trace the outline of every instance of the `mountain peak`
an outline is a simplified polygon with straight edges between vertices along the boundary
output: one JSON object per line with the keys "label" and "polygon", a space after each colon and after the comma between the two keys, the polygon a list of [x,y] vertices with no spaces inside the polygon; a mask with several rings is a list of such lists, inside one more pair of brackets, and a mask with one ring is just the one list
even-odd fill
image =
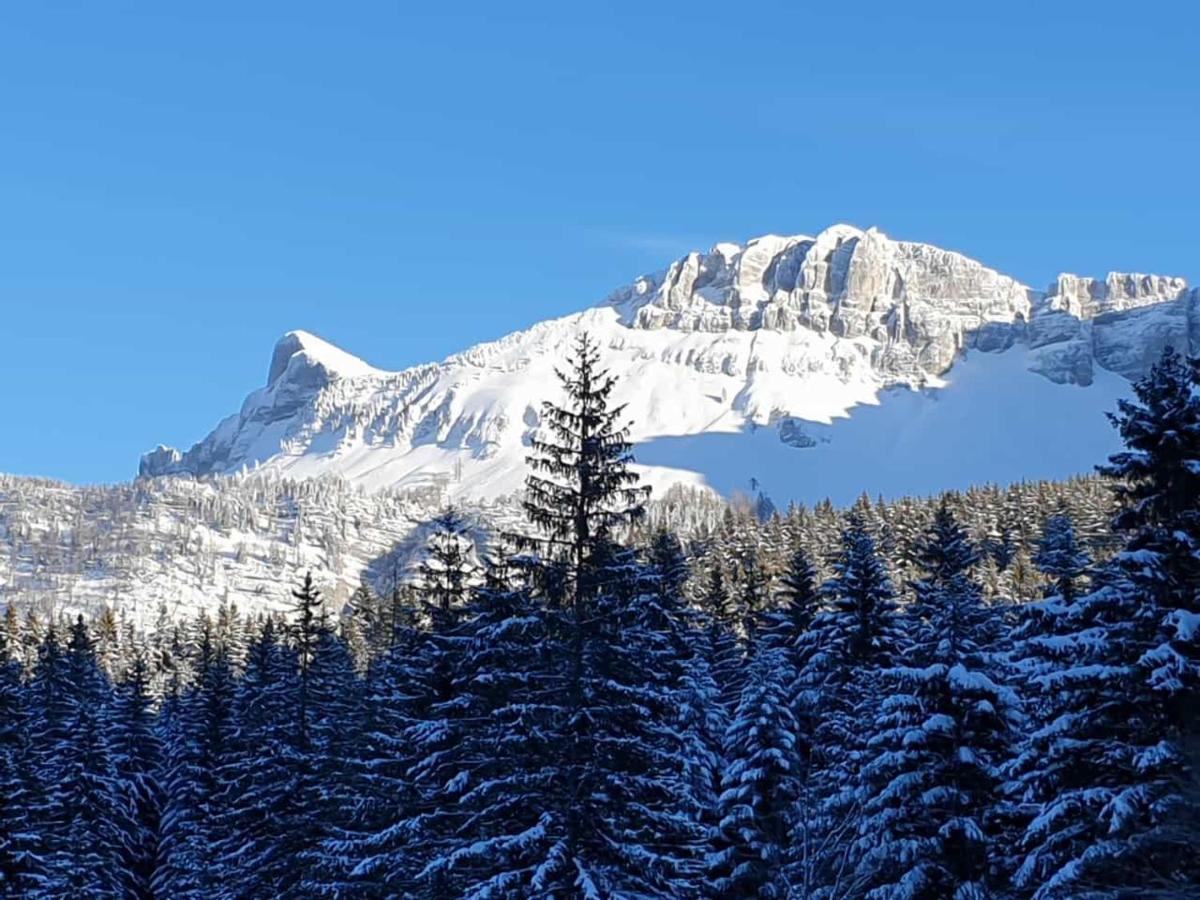
{"label": "mountain peak", "polygon": [[379,371],[362,360],[309,332],[300,330],[286,332],[275,344],[268,374],[267,387],[271,387],[287,373],[307,372],[318,368],[324,371],[327,380],[356,377],[373,374]]}

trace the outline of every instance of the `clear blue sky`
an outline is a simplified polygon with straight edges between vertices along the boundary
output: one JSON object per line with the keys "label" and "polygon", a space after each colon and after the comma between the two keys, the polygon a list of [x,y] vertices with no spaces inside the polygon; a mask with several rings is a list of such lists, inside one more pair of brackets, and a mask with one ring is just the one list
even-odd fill
{"label": "clear blue sky", "polygon": [[50,0],[0,7],[0,470],[97,482],[131,477],[140,452],[161,441],[187,447],[264,380],[273,342],[287,329],[308,328],[379,366],[400,368],[592,303],[616,286],[692,247],[769,232],[810,232],[841,220],[958,249],[1038,286],[1063,269],[1089,274],[1124,268],[1200,277],[1196,210],[1200,209],[1200,15],[1194,3],[1023,2],[687,3],[61,3]]}

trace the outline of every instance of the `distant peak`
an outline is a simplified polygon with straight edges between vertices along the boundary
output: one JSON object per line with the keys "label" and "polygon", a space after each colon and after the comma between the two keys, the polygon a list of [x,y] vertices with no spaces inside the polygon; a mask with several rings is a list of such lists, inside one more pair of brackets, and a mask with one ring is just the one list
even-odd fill
{"label": "distant peak", "polygon": [[306,370],[316,367],[324,369],[330,379],[349,378],[375,373],[379,371],[362,360],[309,332],[300,330],[286,332],[277,342],[273,352],[268,375],[268,386],[274,385],[294,364]]}

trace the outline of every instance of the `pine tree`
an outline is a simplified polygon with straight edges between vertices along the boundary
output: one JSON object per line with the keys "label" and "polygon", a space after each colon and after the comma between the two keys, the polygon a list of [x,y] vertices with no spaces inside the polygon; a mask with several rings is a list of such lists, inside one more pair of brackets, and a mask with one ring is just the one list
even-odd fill
{"label": "pine tree", "polygon": [[[477,575],[477,566],[473,557],[473,543],[467,522],[455,508],[449,507],[433,519],[429,535],[425,543],[425,554],[418,568],[418,585],[430,619],[454,616],[454,611],[462,606]],[[452,623],[437,623],[435,630],[450,630]]]}
{"label": "pine tree", "polygon": [[517,567],[500,560],[489,566],[484,583],[475,588],[462,625],[463,651],[455,682],[456,710],[444,749],[422,761],[421,772],[428,783],[443,783],[442,804],[425,831],[437,836],[421,878],[455,896],[513,896],[532,883],[552,839],[547,828],[547,816],[536,800],[552,791],[556,772],[549,764],[544,735],[559,713],[558,699],[548,696],[546,685],[548,662],[546,620],[530,589],[521,584]]}
{"label": "pine tree", "polygon": [[699,647],[698,652],[703,658],[717,691],[716,696],[726,718],[732,716],[739,698],[743,678],[742,655],[734,629],[736,622],[736,611],[726,587],[720,565],[714,565],[710,570],[707,586],[701,598],[701,632],[696,638]]}
{"label": "pine tree", "polygon": [[294,891],[303,872],[296,862],[304,847],[307,830],[303,773],[307,760],[299,748],[298,655],[279,641],[273,621],[268,618],[261,634],[249,645],[247,668],[237,686],[232,717],[234,727],[229,754],[216,773],[219,785],[214,801],[219,876],[226,889],[237,896],[286,896]]}
{"label": "pine tree", "polygon": [[659,529],[655,532],[647,553],[647,562],[654,570],[657,583],[656,592],[662,601],[675,605],[680,605],[686,595],[686,587],[691,578],[691,569],[687,556],[677,534],[665,529]]}
{"label": "pine tree", "polygon": [[858,865],[864,881],[871,886],[870,897],[943,898],[982,898],[994,896],[999,885],[995,875],[1003,850],[995,811],[1003,782],[1002,770],[1020,722],[1019,699],[1000,679],[1001,670],[992,654],[1001,623],[995,611],[985,606],[972,573],[980,558],[963,527],[943,503],[915,556],[923,577],[913,585],[915,600],[901,616],[903,663],[880,673],[883,696],[873,734],[868,740],[870,762],[862,769],[864,820],[861,829],[869,848]]}
{"label": "pine tree", "polygon": [[752,654],[761,636],[760,631],[764,619],[768,613],[768,583],[757,550],[752,546],[746,549],[739,560],[738,583],[740,588],[738,600],[741,617],[741,626],[748,654]]}
{"label": "pine tree", "polygon": [[29,731],[31,716],[28,693],[22,679],[22,663],[19,655],[19,628],[15,627],[17,620],[10,605],[5,619],[12,627],[0,629],[0,896],[33,896],[46,887],[46,871],[38,852],[39,842],[34,815],[39,791],[33,772]]}
{"label": "pine tree", "polygon": [[163,797],[158,779],[161,763],[161,746],[154,725],[154,713],[149,692],[149,672],[143,655],[139,653],[116,692],[116,699],[110,719],[112,758],[118,785],[118,813],[115,821],[123,880],[122,891],[124,896],[134,898],[154,898],[153,879],[158,858],[158,842]]}
{"label": "pine tree", "polygon": [[200,766],[200,738],[203,728],[195,692],[181,694],[177,701],[165,705],[158,724],[163,750],[163,763],[159,777],[162,788],[162,812],[160,818],[158,857],[151,881],[154,895],[190,899],[204,897],[204,875],[206,871],[206,826],[207,800],[204,790],[204,778]]}
{"label": "pine tree", "polygon": [[818,587],[816,570],[804,548],[796,547],[791,554],[777,593],[778,601],[775,607],[765,614],[760,629],[764,643],[773,649],[782,650],[784,660],[792,672],[798,672],[804,661],[800,654],[802,637],[810,628],[822,605],[822,601]]}
{"label": "pine tree", "polygon": [[329,841],[337,841],[352,822],[354,805],[357,799],[354,787],[355,759],[365,737],[365,711],[362,699],[363,687],[358,677],[348,643],[338,637],[327,617],[322,616],[316,624],[316,638],[307,667],[309,711],[307,781],[303,789],[307,835],[301,861],[304,868],[298,891],[304,895],[336,895],[346,887],[337,859],[330,861],[328,854]]}
{"label": "pine tree", "polygon": [[1038,569],[1049,581],[1047,588],[1048,595],[1057,595],[1066,603],[1072,603],[1078,595],[1082,580],[1091,567],[1091,556],[1079,545],[1074,525],[1070,517],[1064,514],[1057,514],[1046,520],[1038,549],[1032,560]]}
{"label": "pine tree", "polygon": [[167,763],[161,779],[164,795],[160,832],[159,864],[154,879],[156,893],[174,896],[199,897],[216,892],[224,882],[216,845],[220,834],[216,821],[223,774],[235,748],[234,703],[237,689],[227,641],[219,640],[210,621],[202,618],[195,683],[172,708],[176,715],[165,724],[164,750]]}
{"label": "pine tree", "polygon": [[424,667],[427,636],[418,626],[419,613],[406,591],[394,590],[388,609],[390,644],[384,654],[371,662],[365,678],[362,735],[347,762],[347,785],[340,795],[340,810],[333,816],[342,826],[323,841],[320,849],[326,870],[322,882],[321,892],[332,896],[349,895],[373,898],[419,895],[425,852],[420,843],[420,833],[411,829],[411,819],[420,802],[412,770],[420,756],[411,741],[413,730],[426,720],[429,711],[428,674]]}
{"label": "pine tree", "polygon": [[902,641],[897,629],[895,594],[887,569],[878,555],[874,539],[860,522],[852,516],[842,536],[842,553],[833,566],[833,575],[822,587],[824,606],[800,641],[798,651],[804,661],[796,677],[796,704],[808,726],[808,759],[801,786],[805,809],[796,829],[802,858],[796,863],[801,872],[795,879],[814,890],[827,889],[842,894],[850,889],[854,843],[844,837],[858,830],[861,813],[860,771],[881,697],[880,671],[894,666]]}
{"label": "pine tree", "polygon": [[307,572],[301,586],[291,591],[295,604],[296,618],[291,628],[298,666],[296,724],[296,741],[298,751],[302,754],[307,752],[310,741],[312,711],[310,700],[311,688],[309,670],[320,636],[318,621],[321,617],[321,592],[315,588],[311,572]]}
{"label": "pine tree", "polygon": [[643,625],[668,637],[660,662],[671,691],[677,695],[679,704],[674,717],[683,742],[681,752],[683,783],[689,815],[694,821],[698,834],[710,834],[716,825],[717,803],[723,766],[722,747],[730,713],[722,703],[720,691],[713,673],[710,640],[717,644],[716,654],[727,653],[730,666],[737,663],[737,648],[732,633],[726,632],[724,650],[719,649],[722,639],[721,631],[712,632],[705,613],[687,607],[685,592],[691,573],[687,557],[677,535],[660,529],[654,536],[646,556],[654,589],[644,609]]}
{"label": "pine tree", "polygon": [[645,490],[636,486],[626,428],[619,424],[621,409],[608,403],[616,380],[598,368],[600,352],[586,334],[577,341],[569,372],[559,376],[568,397],[567,405],[545,404],[542,411],[550,436],[534,441],[524,506],[531,524],[541,532],[546,559],[544,583],[565,574],[565,591],[547,593],[547,642],[557,644],[552,669],[542,688],[557,707],[546,722],[550,772],[534,802],[545,812],[538,843],[546,849],[527,889],[537,894],[659,893],[686,890],[694,839],[679,801],[683,777],[679,736],[670,721],[679,697],[671,641],[649,624],[659,615],[652,584],[633,553],[614,542],[614,534],[645,517]]}
{"label": "pine tree", "polygon": [[1113,525],[1127,535],[1126,547],[1097,575],[1091,592],[1066,603],[1056,596],[1035,607],[1035,616],[1025,628],[1021,659],[1029,674],[1040,722],[1014,766],[1032,815],[1025,834],[1018,884],[1037,887],[1038,897],[1072,896],[1087,891],[1115,895],[1163,878],[1183,891],[1200,886],[1200,869],[1193,848],[1180,841],[1177,823],[1187,810],[1187,786],[1194,776],[1188,748],[1200,729],[1200,629],[1195,587],[1200,577],[1200,403],[1195,394],[1200,372],[1168,348],[1150,374],[1134,386],[1135,400],[1123,400],[1112,419],[1127,445],[1100,472],[1117,480],[1114,489],[1123,506]]}
{"label": "pine tree", "polygon": [[[627,427],[620,424],[624,406],[609,406],[616,379],[599,367],[599,351],[594,341],[585,332],[577,339],[568,372],[556,372],[569,400],[567,406],[544,402],[541,417],[549,435],[533,439],[523,507],[530,522],[540,531],[549,556],[567,562],[572,604],[582,604],[597,588],[595,566],[589,565],[595,552],[607,543],[607,536],[643,519],[648,489],[637,486],[638,476],[628,468],[632,458]],[[528,539],[518,538],[518,542],[528,546]]]}
{"label": "pine tree", "polygon": [[35,776],[34,803],[31,813],[36,841],[36,855],[46,867],[47,887],[52,889],[59,886],[54,869],[55,858],[61,850],[65,828],[59,815],[58,805],[52,801],[52,791],[61,783],[62,773],[61,749],[67,740],[73,712],[71,683],[68,678],[67,665],[56,627],[51,624],[37,649],[37,659],[30,688],[30,757]]}
{"label": "pine tree", "polygon": [[728,763],[722,781],[714,851],[709,862],[713,891],[720,897],[785,898],[791,896],[787,881],[795,800],[798,796],[801,764],[797,745],[796,724],[779,674],[787,667],[781,650],[763,648],[755,657],[737,711],[725,738],[724,755]]}
{"label": "pine tree", "polygon": [[53,749],[54,763],[42,773],[52,839],[50,866],[57,888],[73,896],[114,897],[121,895],[116,818],[119,800],[104,724],[104,704],[110,688],[102,672],[85,622],[80,615],[71,629],[71,637],[62,661],[69,713]]}

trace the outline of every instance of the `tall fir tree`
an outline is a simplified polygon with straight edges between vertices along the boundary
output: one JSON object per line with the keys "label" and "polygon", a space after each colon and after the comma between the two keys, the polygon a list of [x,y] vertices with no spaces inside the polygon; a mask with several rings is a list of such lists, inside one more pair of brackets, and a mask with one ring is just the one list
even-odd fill
{"label": "tall fir tree", "polygon": [[842,534],[842,552],[833,565],[833,576],[822,585],[824,604],[800,642],[799,651],[804,660],[795,680],[796,703],[808,726],[808,761],[801,787],[805,810],[797,825],[797,843],[803,854],[796,864],[803,872],[795,879],[815,889],[850,895],[859,886],[853,875],[853,844],[846,835],[857,831],[863,810],[858,781],[881,697],[880,671],[894,667],[901,647],[894,587],[871,533],[853,516]]}
{"label": "tall fir tree", "polygon": [[421,760],[421,774],[430,782],[443,782],[442,806],[430,815],[423,832],[431,837],[422,879],[448,893],[464,897],[514,896],[528,889],[545,857],[549,835],[547,814],[534,799],[551,793],[556,772],[548,756],[545,731],[559,713],[558,699],[547,694],[548,645],[545,616],[517,567],[501,558],[488,567],[483,583],[476,587],[464,615],[462,657],[455,676],[456,708],[448,738],[437,752]]}
{"label": "tall fir tree", "polygon": [[298,893],[305,896],[338,895],[344,891],[345,881],[338,859],[330,860],[328,853],[329,842],[338,840],[353,822],[354,806],[358,798],[355,791],[356,759],[365,737],[366,716],[362,682],[359,678],[349,643],[338,635],[327,616],[323,615],[316,622],[316,636],[307,666],[309,723],[306,745],[305,783],[302,795],[307,823],[305,846],[301,849],[298,864],[304,868],[299,880]]}
{"label": "tall fir tree", "polygon": [[295,895],[303,872],[297,861],[306,844],[308,830],[303,777],[307,760],[299,745],[298,655],[280,640],[273,620],[267,620],[261,633],[249,644],[246,670],[237,686],[232,712],[233,729],[227,758],[215,774],[220,783],[213,799],[214,822],[220,834],[216,842],[218,875],[225,890],[239,897],[281,897]]}
{"label": "tall fir tree", "polygon": [[150,673],[143,653],[138,653],[115,692],[115,700],[109,720],[113,766],[117,780],[118,810],[114,824],[117,835],[123,881],[122,894],[130,898],[150,898],[155,896],[153,881],[159,855],[158,845],[163,798],[159,778],[162,762],[162,748],[155,726],[155,714],[150,693]]}
{"label": "tall fir tree", "polygon": [[6,610],[6,628],[0,630],[0,896],[33,896],[47,888],[47,875],[43,861],[38,852],[39,844],[35,814],[40,791],[35,778],[30,739],[31,714],[29,693],[23,680],[19,626],[12,606]]}
{"label": "tall fir tree", "polygon": [[1074,524],[1068,515],[1059,513],[1046,520],[1033,562],[1048,581],[1045,595],[1060,597],[1066,603],[1073,603],[1083,586],[1083,582],[1092,564],[1091,556],[1078,540]]}
{"label": "tall fir tree", "polygon": [[426,853],[420,832],[412,829],[412,817],[419,804],[418,788],[412,770],[421,757],[411,738],[429,716],[430,701],[428,673],[425,667],[427,635],[419,625],[420,613],[410,592],[396,588],[387,606],[389,645],[382,655],[372,660],[365,677],[360,740],[346,764],[348,783],[340,794],[339,810],[334,816],[340,828],[324,840],[320,848],[326,870],[322,879],[321,892],[331,896],[351,895],[372,898],[419,895]]}
{"label": "tall fir tree", "polygon": [[1200,405],[1197,366],[1168,349],[1149,375],[1134,386],[1135,399],[1121,401],[1112,419],[1126,445],[1100,472],[1113,479],[1121,507],[1113,526],[1126,534],[1125,548],[1097,574],[1091,591],[1068,602],[1055,595],[1035,606],[1023,632],[1019,657],[1029,676],[1038,721],[1013,766],[1029,816],[1016,881],[1041,897],[1128,894],[1140,885],[1165,882],[1181,893],[1200,887],[1200,866],[1177,826],[1186,815],[1195,762],[1188,749],[1197,735],[1200,679],[1200,612],[1195,589],[1200,573]]}
{"label": "tall fir tree", "polygon": [[547,725],[550,770],[545,795],[535,798],[547,817],[541,832],[545,853],[528,888],[536,894],[592,895],[684,892],[697,870],[695,839],[680,801],[684,776],[680,759],[681,741],[672,721],[680,690],[670,640],[651,624],[661,611],[635,554],[614,541],[622,528],[644,519],[646,490],[638,487],[621,408],[609,402],[617,380],[599,367],[599,349],[585,333],[577,340],[568,372],[558,374],[567,397],[566,404],[545,403],[542,416],[549,434],[534,441],[524,506],[551,572],[567,576],[561,599],[550,594],[545,610],[549,640],[559,645],[546,686],[558,703]]}
{"label": "tall fir tree", "polygon": [[727,763],[718,804],[718,817],[709,864],[712,892],[719,897],[787,898],[793,895],[788,883],[795,808],[801,780],[801,762],[794,719],[781,675],[788,669],[782,651],[763,647],[754,657],[737,711],[726,734],[724,752]]}
{"label": "tall fir tree", "polygon": [[117,815],[120,801],[104,721],[110,683],[100,667],[86,623],[80,614],[72,627],[63,661],[68,691],[69,717],[64,731],[54,749],[55,759],[43,782],[50,814],[50,833],[54,842],[50,863],[57,888],[73,896],[118,897],[122,890],[118,849]]}
{"label": "tall fir tree", "polygon": [[880,672],[883,695],[868,746],[869,761],[861,773],[864,816],[861,828],[865,850],[858,867],[871,897],[982,900],[1003,890],[1004,829],[999,810],[1004,766],[1022,722],[1018,695],[1006,685],[995,651],[1002,623],[996,610],[985,605],[973,572],[981,557],[964,529],[944,502],[914,556],[922,577],[913,584],[914,599],[899,618],[903,654],[895,666]]}
{"label": "tall fir tree", "polygon": [[708,574],[708,578],[700,602],[702,616],[700,621],[701,631],[696,637],[700,654],[705,660],[708,671],[717,691],[716,697],[726,718],[732,715],[739,700],[743,674],[742,653],[735,630],[737,623],[736,608],[728,591],[720,565],[713,565]]}

